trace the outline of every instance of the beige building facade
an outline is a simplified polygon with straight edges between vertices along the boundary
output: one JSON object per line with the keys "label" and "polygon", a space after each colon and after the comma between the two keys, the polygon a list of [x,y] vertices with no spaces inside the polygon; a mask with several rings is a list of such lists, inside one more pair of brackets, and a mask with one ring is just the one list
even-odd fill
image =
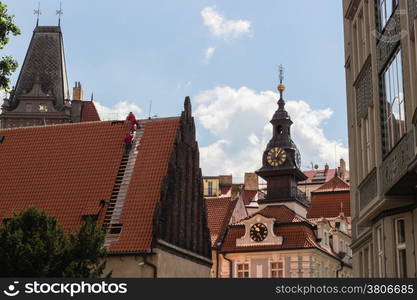
{"label": "beige building facade", "polygon": [[417,136],[416,132],[417,116],[417,29],[417,0],[343,0],[345,43],[345,66],[347,86],[347,98],[351,192],[353,269],[355,277],[417,277],[417,272],[417,208],[416,192],[417,174]]}

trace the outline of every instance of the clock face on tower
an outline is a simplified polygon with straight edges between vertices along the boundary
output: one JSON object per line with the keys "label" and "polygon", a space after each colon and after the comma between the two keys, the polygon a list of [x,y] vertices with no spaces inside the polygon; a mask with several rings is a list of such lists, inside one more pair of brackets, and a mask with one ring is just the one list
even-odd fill
{"label": "clock face on tower", "polygon": [[267,237],[268,233],[268,229],[265,224],[261,223],[257,223],[252,226],[250,230],[250,236],[253,241],[258,242],[262,242]]}
{"label": "clock face on tower", "polygon": [[274,167],[277,167],[283,165],[286,160],[287,156],[286,152],[282,148],[276,147],[274,148],[273,148],[268,152],[267,159],[268,164],[269,164]]}

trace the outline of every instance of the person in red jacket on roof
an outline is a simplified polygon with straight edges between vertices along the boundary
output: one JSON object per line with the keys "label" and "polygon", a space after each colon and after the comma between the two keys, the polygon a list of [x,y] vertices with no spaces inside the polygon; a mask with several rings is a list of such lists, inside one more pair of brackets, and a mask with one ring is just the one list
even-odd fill
{"label": "person in red jacket on roof", "polygon": [[127,154],[131,151],[133,139],[133,135],[132,134],[128,134],[130,135],[125,136],[124,140],[125,142],[125,154]]}
{"label": "person in red jacket on roof", "polygon": [[126,120],[130,121],[132,125],[131,127],[131,131],[135,131],[140,128],[139,122],[136,118],[135,114],[132,112],[130,112],[127,117]]}

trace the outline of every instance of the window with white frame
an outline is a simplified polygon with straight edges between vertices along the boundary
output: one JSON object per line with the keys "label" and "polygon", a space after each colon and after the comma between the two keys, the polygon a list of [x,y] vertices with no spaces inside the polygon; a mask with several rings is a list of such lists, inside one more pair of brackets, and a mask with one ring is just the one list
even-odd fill
{"label": "window with white frame", "polygon": [[384,148],[384,153],[388,153],[399,141],[406,133],[405,112],[405,102],[403,82],[403,74],[401,50],[399,49],[382,75],[383,93],[384,124],[383,124],[385,133]]}
{"label": "window with white frame", "polygon": [[381,32],[385,27],[389,19],[395,10],[398,4],[399,0],[377,0],[377,4],[379,16],[379,28]]}
{"label": "window with white frame", "polygon": [[395,231],[396,253],[397,275],[397,276],[401,278],[403,278],[407,277],[407,266],[406,249],[405,226],[405,220],[403,219],[398,219],[396,220],[395,221]]}
{"label": "window with white frame", "polygon": [[284,265],[283,261],[278,261],[280,262],[271,262],[270,265],[271,274],[271,278],[283,278],[284,276]]}
{"label": "window with white frame", "polygon": [[213,194],[213,182],[209,181],[208,184],[208,196],[212,196]]}
{"label": "window with white frame", "polygon": [[249,278],[249,264],[247,263],[239,263],[241,264],[237,264],[236,268],[237,278]]}
{"label": "window with white frame", "polygon": [[383,241],[384,243],[383,235],[382,226],[378,226],[376,231],[377,235],[377,247],[378,267],[378,273],[380,278],[383,278],[385,274],[384,273],[384,252]]}

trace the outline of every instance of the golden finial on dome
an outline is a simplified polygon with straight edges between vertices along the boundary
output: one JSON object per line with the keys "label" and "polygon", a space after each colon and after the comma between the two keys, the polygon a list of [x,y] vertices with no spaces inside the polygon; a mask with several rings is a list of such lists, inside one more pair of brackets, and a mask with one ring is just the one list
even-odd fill
{"label": "golden finial on dome", "polygon": [[285,85],[281,84],[279,84],[277,88],[278,90],[278,91],[282,92],[285,91]]}

